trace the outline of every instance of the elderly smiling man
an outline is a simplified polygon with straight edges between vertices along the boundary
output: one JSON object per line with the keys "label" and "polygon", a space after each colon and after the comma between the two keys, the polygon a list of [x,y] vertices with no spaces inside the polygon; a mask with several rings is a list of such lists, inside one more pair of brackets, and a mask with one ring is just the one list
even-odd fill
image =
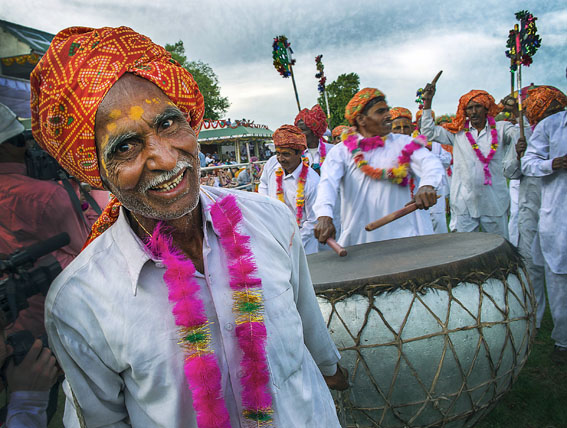
{"label": "elderly smiling man", "polygon": [[116,196],[96,223],[88,245],[53,284],[47,297],[46,322],[51,344],[67,378],[65,426],[111,427],[240,427],[272,421],[280,427],[326,427],[339,425],[328,387],[346,389],[346,380],[337,366],[338,354],[327,332],[315,298],[296,221],[284,206],[264,196],[200,187],[197,136],[203,114],[203,98],[190,74],[174,62],[166,51],[127,27],[99,29],[71,28],[59,33],[32,74],[32,124],[34,136],[69,172],[96,187],[106,186]]}

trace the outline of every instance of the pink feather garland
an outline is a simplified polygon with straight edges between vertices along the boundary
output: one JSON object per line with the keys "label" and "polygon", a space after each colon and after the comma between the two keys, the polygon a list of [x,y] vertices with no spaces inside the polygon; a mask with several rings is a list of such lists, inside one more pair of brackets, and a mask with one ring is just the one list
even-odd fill
{"label": "pink feather garland", "polygon": [[[194,278],[195,268],[192,262],[173,246],[162,223],[158,223],[146,245],[154,256],[162,260],[166,268],[164,279],[168,287],[168,294],[176,324],[182,329],[182,340],[189,350],[184,366],[185,375],[192,393],[198,426],[202,428],[230,428],[230,418],[223,399],[221,384],[222,377],[215,355],[208,347],[208,341],[198,346],[192,345],[185,336],[190,332],[207,332],[207,319],[204,306],[198,295],[201,288]],[[238,324],[236,328],[236,336],[243,355],[241,363],[242,375],[242,403],[245,408],[244,415],[263,424],[269,419],[272,409],[272,399],[269,387],[269,372],[265,350],[267,335],[260,306],[253,314],[241,312],[239,316],[248,316],[248,320]],[[233,195],[229,195],[214,204],[210,209],[215,229],[219,232],[221,245],[228,258],[228,268],[230,279],[230,286],[234,291],[245,292],[255,295],[261,291],[261,280],[256,274],[256,267],[253,255],[250,249],[250,238],[236,231],[243,216]]]}
{"label": "pink feather garland", "polygon": [[[159,222],[146,245],[156,258],[161,258],[167,270],[164,277],[169,293],[168,297],[173,306],[172,310],[176,325],[182,328],[192,328],[206,326],[207,319],[202,301],[198,298],[199,285],[194,278],[195,268],[192,262],[179,251],[173,248],[171,239],[165,235],[163,224]],[[191,390],[198,426],[204,428],[230,428],[230,418],[222,396],[221,380],[222,376],[215,357],[213,353],[196,352],[187,356],[184,365],[185,375]]]}
{"label": "pink feather garland", "polygon": [[[242,401],[246,411],[254,414],[271,412],[272,400],[269,390],[269,373],[265,351],[265,345],[267,334],[264,323],[256,321],[240,323],[236,329],[236,335],[243,354],[241,367],[244,374],[241,379],[242,389]],[[245,239],[236,229],[234,219],[241,215],[234,196],[229,195],[211,207],[211,214],[214,225],[220,235],[221,244],[228,255],[241,255],[229,264],[230,285],[235,291],[247,289],[251,287],[261,288],[261,280],[255,276],[256,268],[253,257],[249,247],[249,238]]]}

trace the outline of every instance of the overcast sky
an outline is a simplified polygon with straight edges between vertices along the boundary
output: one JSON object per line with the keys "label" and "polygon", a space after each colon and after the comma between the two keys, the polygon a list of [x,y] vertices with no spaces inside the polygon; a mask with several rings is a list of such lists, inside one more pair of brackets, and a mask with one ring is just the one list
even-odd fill
{"label": "overcast sky", "polygon": [[538,32],[542,38],[542,46],[534,57],[534,65],[523,70],[523,83],[551,84],[566,92],[565,69],[567,65],[567,2],[562,0],[496,1],[395,1],[377,0],[365,1],[303,0],[299,1],[249,0],[230,1],[212,0],[202,1],[120,0],[0,0],[0,19],[53,33],[69,26],[128,26],[162,44],[183,40],[189,59],[207,61],[218,75],[223,95],[228,96],[231,103],[227,116],[233,119],[245,118],[269,125],[272,130],[285,123],[292,123],[297,112],[291,79],[283,79],[272,66],[272,38],[283,33],[289,38],[297,63],[294,69],[302,108],[313,106],[318,96],[314,57],[322,53],[327,81],[331,82],[341,73],[357,72],[361,79],[361,87],[376,87],[385,92],[390,105],[406,107],[416,113],[415,93],[441,69],[445,72],[439,81],[433,107],[437,114],[454,113],[460,96],[471,89],[486,89],[498,100],[510,90],[509,60],[504,55],[508,32],[515,23],[514,13],[525,8],[537,17]]}

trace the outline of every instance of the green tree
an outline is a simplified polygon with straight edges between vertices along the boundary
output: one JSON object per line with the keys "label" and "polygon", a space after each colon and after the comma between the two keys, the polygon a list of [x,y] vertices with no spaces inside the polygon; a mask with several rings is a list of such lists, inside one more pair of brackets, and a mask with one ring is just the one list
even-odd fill
{"label": "green tree", "polygon": [[185,52],[183,43],[181,40],[173,44],[166,44],[165,49],[171,53],[172,57],[191,73],[198,85],[200,90],[204,97],[205,105],[205,110],[204,117],[213,120],[221,119],[230,105],[228,98],[221,96],[218,78],[211,67],[208,64],[201,61],[188,61]]}
{"label": "green tree", "polygon": [[[329,123],[329,127],[331,130],[338,125],[348,125],[348,122],[344,116],[346,106],[350,100],[359,89],[360,81],[358,74],[354,73],[340,74],[336,80],[326,86],[326,90],[329,102],[330,111],[331,117]],[[326,103],[323,95],[318,97],[318,102],[322,107],[325,112],[326,110]]]}

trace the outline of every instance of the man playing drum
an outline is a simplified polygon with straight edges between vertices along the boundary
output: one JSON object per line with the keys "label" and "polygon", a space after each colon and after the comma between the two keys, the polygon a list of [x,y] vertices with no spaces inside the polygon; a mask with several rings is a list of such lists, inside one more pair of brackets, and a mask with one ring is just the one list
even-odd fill
{"label": "man playing drum", "polygon": [[565,95],[549,92],[547,96],[537,96],[538,105],[532,108],[540,110],[555,109],[559,111],[538,123],[528,143],[526,152],[521,161],[522,173],[529,177],[541,177],[542,192],[541,197],[541,207],[539,211],[539,223],[534,245],[533,262],[544,265],[546,286],[554,325],[552,337],[555,341],[555,349],[552,355],[553,361],[560,364],[567,364],[567,221],[567,205],[564,200],[567,189],[567,111],[562,111],[567,104]]}
{"label": "man playing drum", "polygon": [[317,193],[317,187],[319,183],[319,175],[309,165],[309,161],[303,154],[307,147],[305,135],[298,127],[290,125],[283,125],[274,132],[273,137],[276,155],[270,158],[264,167],[257,192],[279,200],[289,208],[297,221],[306,254],[311,254],[318,251],[318,243],[314,236],[313,231],[316,223],[316,219],[313,209]]}
{"label": "man playing drum", "polygon": [[314,235],[322,242],[334,236],[333,211],[340,188],[341,218],[341,234],[338,242],[345,246],[396,238],[434,233],[428,213],[418,211],[404,217],[394,223],[370,232],[365,231],[366,225],[400,208],[412,200],[409,183],[411,175],[419,177],[420,186],[414,198],[418,208],[427,209],[437,202],[436,189],[442,181],[443,167],[440,161],[425,148],[423,139],[413,139],[409,136],[391,133],[391,118],[384,94],[376,88],[365,88],[355,94],[346,107],[345,116],[353,127],[342,133],[342,141],[329,153],[323,166],[315,210],[318,220]]}
{"label": "man playing drum", "polygon": [[116,195],[92,229],[90,243],[53,283],[46,300],[46,323],[51,345],[67,377],[65,425],[120,427],[239,427],[273,420],[276,426],[339,427],[329,387],[347,388],[345,380],[337,366],[338,354],[328,333],[316,301],[295,218],[277,202],[264,196],[216,188],[199,187],[199,164],[197,138],[204,112],[204,100],[192,76],[150,39],[125,27],[95,29],[76,27],[61,31],[31,75],[33,137],[72,174],[95,187],[105,187]]}

